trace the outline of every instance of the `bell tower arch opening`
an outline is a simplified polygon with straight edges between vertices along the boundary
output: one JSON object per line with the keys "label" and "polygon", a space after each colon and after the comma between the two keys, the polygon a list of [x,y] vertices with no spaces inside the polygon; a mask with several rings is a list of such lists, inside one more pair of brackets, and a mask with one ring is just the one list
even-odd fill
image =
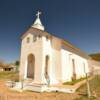
{"label": "bell tower arch opening", "polygon": [[31,78],[34,79],[34,74],[35,70],[34,72],[35,66],[35,56],[33,54],[29,54],[27,60],[28,64],[27,62],[27,78]]}

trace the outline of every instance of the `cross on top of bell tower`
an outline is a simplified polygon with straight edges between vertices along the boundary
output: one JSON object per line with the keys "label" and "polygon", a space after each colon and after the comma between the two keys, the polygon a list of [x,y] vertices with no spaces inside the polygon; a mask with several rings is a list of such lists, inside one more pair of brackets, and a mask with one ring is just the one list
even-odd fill
{"label": "cross on top of bell tower", "polygon": [[37,17],[33,25],[32,26],[32,27],[42,30],[44,30],[44,25],[43,27],[42,23],[40,19],[40,15],[42,14],[39,10],[36,15]]}
{"label": "cross on top of bell tower", "polygon": [[42,14],[39,10],[36,15],[39,19],[41,14]]}

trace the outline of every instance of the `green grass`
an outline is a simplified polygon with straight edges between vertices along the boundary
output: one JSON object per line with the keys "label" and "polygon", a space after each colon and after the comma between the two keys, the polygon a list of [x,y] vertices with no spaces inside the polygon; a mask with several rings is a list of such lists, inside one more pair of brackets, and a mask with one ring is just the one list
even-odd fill
{"label": "green grass", "polygon": [[86,94],[87,94],[87,85],[86,84],[80,87],[77,91],[80,95],[81,94],[79,98],[78,98],[74,100],[100,100],[100,74],[99,76],[95,76],[92,80],[89,81],[90,86],[91,94],[92,97],[89,99],[87,95],[83,95]]}
{"label": "green grass", "polygon": [[0,80],[6,80],[19,81],[19,73],[17,72],[12,72],[14,71],[8,72],[10,71],[3,71],[5,72],[0,72]]}
{"label": "green grass", "polygon": [[66,82],[62,84],[64,85],[73,85],[77,83],[86,79],[86,77],[82,78],[75,80],[70,81],[72,82]]}

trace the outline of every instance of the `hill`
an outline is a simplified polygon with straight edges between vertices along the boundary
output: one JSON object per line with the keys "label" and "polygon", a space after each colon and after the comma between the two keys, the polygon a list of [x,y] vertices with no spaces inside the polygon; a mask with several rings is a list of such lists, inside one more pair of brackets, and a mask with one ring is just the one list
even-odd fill
{"label": "hill", "polygon": [[93,58],[92,59],[99,61],[100,61],[100,53],[95,53],[97,54],[92,54],[88,55]]}

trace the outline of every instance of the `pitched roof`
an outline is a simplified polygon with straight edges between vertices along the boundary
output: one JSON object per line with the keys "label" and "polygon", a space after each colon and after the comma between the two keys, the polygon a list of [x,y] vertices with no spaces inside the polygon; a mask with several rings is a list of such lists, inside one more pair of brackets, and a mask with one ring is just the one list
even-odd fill
{"label": "pitched roof", "polygon": [[66,49],[70,51],[71,51],[71,52],[83,57],[88,59],[89,58],[90,58],[87,53],[84,52],[80,50],[80,49],[73,45],[69,42],[66,40],[62,39],[62,38],[57,36],[53,34],[51,34],[47,32],[36,28],[30,27],[29,29],[22,34],[21,39],[23,39],[27,34],[31,33],[32,34],[41,35],[42,34],[44,36],[48,36],[52,38],[53,37],[55,37],[61,40],[62,46]]}
{"label": "pitched roof", "polygon": [[41,30],[36,28],[30,27],[28,30],[23,33],[22,32],[21,39],[23,39],[27,34],[32,33],[30,34],[41,35],[48,36],[46,35],[51,36],[48,32],[44,31]]}

